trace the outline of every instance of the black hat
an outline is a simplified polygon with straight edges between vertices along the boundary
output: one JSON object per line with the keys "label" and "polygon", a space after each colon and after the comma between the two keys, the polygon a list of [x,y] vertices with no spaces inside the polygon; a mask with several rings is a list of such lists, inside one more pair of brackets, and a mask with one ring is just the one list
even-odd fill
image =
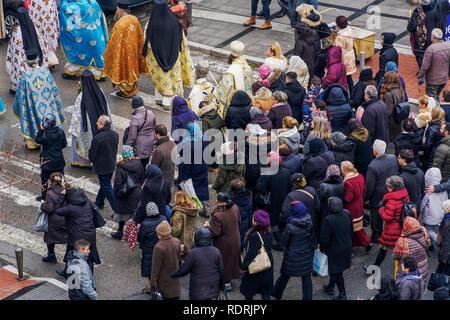
{"label": "black hat", "polygon": [[128,9],[129,5],[129,0],[118,0],[118,4],[117,6],[122,9]]}
{"label": "black hat", "polygon": [[27,52],[25,52],[27,60],[31,61],[37,59],[39,52],[36,48],[31,48],[27,50],[25,51]]}
{"label": "black hat", "polygon": [[131,104],[132,108],[140,108],[138,107],[144,106],[144,102],[142,98],[143,97],[137,96],[133,96]]}

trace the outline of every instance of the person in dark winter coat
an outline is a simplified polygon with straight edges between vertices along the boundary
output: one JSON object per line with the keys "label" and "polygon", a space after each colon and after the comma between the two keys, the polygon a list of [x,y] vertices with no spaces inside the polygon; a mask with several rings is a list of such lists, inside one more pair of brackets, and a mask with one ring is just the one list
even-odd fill
{"label": "person in dark winter coat", "polygon": [[[244,242],[247,249],[246,254],[243,260],[242,267],[244,274],[241,281],[240,291],[244,296],[246,300],[252,300],[256,294],[261,294],[262,300],[270,300],[270,297],[273,290],[273,270],[274,262],[272,254],[272,248],[273,236],[271,230],[269,214],[263,210],[256,210],[253,215],[253,226],[248,231],[245,236]],[[250,274],[248,271],[249,266],[253,261],[261,248],[262,244],[267,253],[272,267],[258,273]]]}
{"label": "person in dark winter coat", "polygon": [[282,143],[279,147],[279,154],[282,159],[282,161],[281,166],[288,169],[289,171],[289,176],[290,176],[294,173],[300,172],[302,164],[302,158],[299,156],[294,154],[292,149],[288,144],[284,143]]}
{"label": "person in dark winter coat", "polygon": [[114,173],[117,153],[119,136],[115,131],[111,129],[111,123],[110,118],[105,115],[101,115],[96,123],[98,131],[94,136],[89,151],[89,160],[92,162],[94,171],[98,176],[100,188],[97,195],[95,203],[100,209],[104,208],[104,204],[105,198],[107,198],[113,210],[115,207],[115,198],[113,189],[111,183],[112,174]]}
{"label": "person in dark winter coat", "polygon": [[348,128],[347,140],[351,141],[355,145],[354,160],[354,164],[357,171],[366,177],[367,169],[370,163],[373,158],[372,151],[372,144],[368,130],[355,118],[349,119]]}
{"label": "person in dark winter coat", "polygon": [[281,91],[274,91],[273,96],[274,104],[266,116],[271,120],[273,129],[278,129],[282,128],[282,121],[285,116],[292,116],[291,106],[287,102],[288,98],[287,94]]}
{"label": "person in dark winter coat", "polygon": [[295,39],[295,43],[293,51],[293,55],[298,56],[305,62],[308,67],[309,76],[314,74],[315,60],[315,51],[314,47],[315,37],[316,32],[310,29],[308,25],[303,22],[301,22],[296,25],[294,31]]}
{"label": "person in dark winter coat", "polygon": [[349,105],[355,110],[365,102],[365,90],[368,84],[369,85],[375,85],[375,81],[373,79],[373,74],[372,69],[369,67],[361,71],[359,78],[359,80],[354,87],[353,91],[351,94],[351,98],[349,102]]}
{"label": "person in dark winter coat", "polygon": [[286,87],[286,76],[284,72],[282,72],[278,69],[274,69],[269,75],[266,79],[270,82],[269,90],[273,93],[277,91],[285,91]]}
{"label": "person in dark winter coat", "polygon": [[395,283],[397,288],[397,294],[398,300],[421,300],[422,295],[425,289],[425,283],[420,272],[417,269],[417,263],[416,259],[412,256],[407,254],[402,257],[400,264],[400,266],[404,275],[397,279]]}
{"label": "person in dark winter coat", "polygon": [[421,68],[425,50],[431,45],[431,33],[434,28],[441,28],[442,30],[443,24],[436,0],[421,0],[419,5],[413,12],[408,21],[407,30],[414,35],[413,51],[420,69]]}
{"label": "person in dark winter coat", "polygon": [[46,199],[46,188],[45,186],[50,176],[54,172],[59,172],[64,173],[65,162],[63,153],[62,151],[67,145],[66,137],[63,129],[56,126],[56,120],[53,115],[46,115],[43,119],[43,121],[40,126],[40,129],[36,135],[35,142],[41,145],[40,152],[41,174],[40,173],[41,181],[41,196],[37,198],[38,201]]}
{"label": "person in dark winter coat", "polygon": [[395,62],[396,65],[398,65],[398,55],[397,51],[393,45],[396,39],[396,34],[387,32],[389,33],[381,33],[381,40],[382,48],[380,53],[379,62],[379,70],[374,78],[379,82],[380,82],[384,75],[386,68],[388,62]]}
{"label": "person in dark winter coat", "polygon": [[153,202],[149,202],[146,206],[146,217],[141,223],[137,237],[137,240],[139,244],[139,248],[142,250],[141,263],[141,276],[150,279],[151,274],[152,264],[153,251],[154,247],[158,241],[158,238],[156,230],[157,226],[163,221],[166,221],[166,217],[164,215],[160,215],[157,205]]}
{"label": "person in dark winter coat", "polygon": [[148,203],[153,202],[158,206],[158,212],[165,214],[166,210],[166,206],[170,203],[172,199],[171,190],[171,186],[169,182],[162,177],[162,173],[160,169],[155,165],[148,165],[146,169],[146,181],[143,187],[142,195],[138,205],[135,211],[133,219],[136,224],[142,223],[146,216],[146,207]]}
{"label": "person in dark winter coat", "polygon": [[410,149],[404,149],[400,151],[397,157],[399,165],[399,169],[400,173],[399,176],[403,179],[405,187],[411,200],[411,202],[415,204],[417,209],[417,214],[420,215],[421,200],[424,192],[425,188],[424,172],[418,168],[414,161],[414,155]]}
{"label": "person in dark winter coat", "polygon": [[389,136],[389,127],[388,120],[389,116],[386,104],[378,99],[378,92],[375,86],[369,85],[365,91],[365,101],[362,105],[364,112],[361,118],[361,122],[364,127],[368,130],[372,141],[379,139],[386,143],[390,143]]}
{"label": "person in dark winter coat", "polygon": [[394,142],[395,150],[395,154],[397,157],[402,149],[408,149],[412,151],[414,156],[414,161],[418,169],[420,167],[419,154],[418,154],[421,147],[422,139],[419,129],[416,124],[412,118],[409,118],[404,120],[402,124],[403,132],[399,134]]}
{"label": "person in dark winter coat", "polygon": [[135,152],[136,156],[140,158],[144,172],[153,151],[155,139],[154,132],[155,124],[156,126],[155,116],[151,110],[145,110],[143,99],[139,96],[133,96],[131,105],[133,109],[132,118],[130,122],[128,137],[124,144],[133,147]]}
{"label": "person in dark winter coat", "polygon": [[163,124],[158,124],[155,128],[155,138],[156,136],[155,148],[152,154],[151,162],[150,163],[157,166],[162,172],[162,176],[172,185],[174,181],[175,166],[172,160],[171,155],[173,149],[177,145],[170,138],[167,134],[167,129]]}
{"label": "person in dark winter coat", "polygon": [[220,292],[224,290],[225,283],[224,272],[224,267],[220,251],[212,245],[211,234],[209,230],[205,228],[198,228],[195,233],[194,238],[195,246],[189,251],[179,269],[171,273],[171,277],[178,278],[190,274],[189,283],[189,300],[209,300],[216,299]]}
{"label": "person in dark winter coat", "polygon": [[62,204],[56,205],[60,197],[64,197],[61,191],[70,186],[64,180],[64,176],[59,172],[55,172],[50,175],[49,182],[50,187],[48,188],[45,201],[41,203],[41,211],[47,214],[48,218],[48,231],[44,233],[44,241],[47,245],[48,253],[47,257],[42,258],[42,262],[53,263],[57,263],[57,261],[54,249],[56,244],[65,244],[67,241],[67,236],[64,217],[59,216],[54,213],[57,208]]}
{"label": "person in dark winter coat", "polygon": [[339,131],[344,133],[347,132],[347,125],[349,120],[353,117],[353,113],[349,104],[348,105],[349,100],[347,90],[339,84],[332,84],[327,87],[323,95],[323,99],[326,103],[330,112],[331,112],[332,116],[331,126],[334,132]]}
{"label": "person in dark winter coat", "polygon": [[291,108],[292,115],[300,124],[303,120],[302,109],[303,101],[306,91],[301,84],[297,81],[297,74],[294,72],[288,72],[286,75],[286,87],[284,91],[288,97],[288,101],[287,101]]}
{"label": "person in dark winter coat", "polygon": [[292,203],[298,201],[304,204],[307,209],[308,213],[311,217],[313,225],[316,226],[317,222],[316,220],[319,216],[320,204],[320,200],[315,191],[312,187],[306,185],[307,181],[302,173],[295,173],[291,175],[290,179],[292,190],[286,197],[283,203],[282,208],[280,215],[280,222],[283,227],[286,225],[286,221],[290,214],[291,210]]}
{"label": "person in dark winter coat", "polygon": [[94,219],[92,211],[94,207],[92,203],[87,197],[84,191],[80,189],[69,188],[62,191],[65,195],[64,197],[60,197],[57,203],[58,208],[55,211],[56,214],[65,217],[67,237],[67,244],[66,253],[63,261],[66,262],[66,266],[64,270],[55,270],[59,275],[66,277],[68,253],[74,249],[75,241],[79,239],[84,239],[90,242],[90,246],[89,248],[90,252],[87,261],[92,273],[94,269],[94,264],[100,264],[101,262],[96,245],[96,232],[94,223]]}
{"label": "person in dark winter coat", "polygon": [[251,120],[250,124],[255,124],[259,125],[262,129],[266,130],[270,130],[274,128],[273,127],[271,120],[265,115],[261,109],[256,107],[252,107],[250,110],[250,114]]}
{"label": "person in dark winter coat", "polygon": [[[134,152],[132,147],[127,145],[122,145],[122,156],[123,160],[119,161],[116,165],[117,165],[114,181],[114,185],[113,189],[115,194],[116,200],[114,212],[115,212],[113,220],[118,223],[118,231],[110,234],[115,239],[121,240],[123,234],[124,223],[133,217],[135,209],[137,208],[142,196],[142,191],[141,187],[145,180],[145,175],[140,158],[134,156]],[[130,190],[127,194],[121,194],[121,188],[128,183],[128,178],[132,179],[136,186],[135,188]]]}
{"label": "person in dark winter coat", "polygon": [[327,150],[325,143],[320,139],[313,139],[310,143],[310,154],[303,159],[303,173],[307,181],[308,185],[312,187],[316,190],[321,182],[326,176],[327,169],[330,165],[335,163],[334,156],[332,152]]}
{"label": "person in dark winter coat", "polygon": [[248,94],[244,91],[236,91],[230,94],[229,99],[230,103],[225,116],[225,124],[228,129],[239,129],[245,130],[247,124],[251,122],[250,113],[251,106],[252,104],[252,100]]}
{"label": "person in dark winter coat", "polygon": [[197,114],[201,121],[202,125],[202,131],[205,132],[210,129],[214,129],[221,130],[225,127],[225,123],[218,113],[216,105],[213,103],[209,103],[205,101],[200,103],[199,110]]}
{"label": "person in dark winter coat", "polygon": [[337,300],[347,300],[346,295],[343,272],[351,267],[352,248],[353,228],[352,218],[349,212],[343,208],[343,204],[341,199],[332,196],[328,201],[328,215],[324,220],[321,229],[319,243],[320,249],[328,258],[328,270],[330,277],[330,283],[324,287],[326,292],[331,295],[334,295],[334,288],[336,284],[340,294],[332,299]]}
{"label": "person in dark winter coat", "polygon": [[440,248],[438,258],[439,264],[437,268],[436,272],[439,273],[450,275],[450,269],[448,266],[450,258],[450,200],[448,200],[443,202],[444,212],[444,217],[440,225],[438,232],[438,236],[437,238],[440,243]]}
{"label": "person in dark winter coat", "polygon": [[[380,249],[375,261],[374,265],[380,266],[386,256],[388,250],[392,250],[394,248],[397,241],[400,237],[402,233],[402,227],[400,222],[404,201],[410,202],[410,200],[402,178],[398,176],[392,176],[387,179],[385,184],[388,191],[383,198],[382,206],[379,210],[379,214],[384,223],[384,227],[379,239],[380,245],[381,243]],[[364,270],[367,270],[367,266],[364,266]]]}
{"label": "person in dark winter coat", "polygon": [[244,247],[244,238],[246,233],[252,224],[252,211],[253,207],[252,198],[252,194],[250,190],[246,189],[242,179],[237,178],[231,181],[231,189],[229,193],[230,198],[233,203],[238,207],[241,220],[239,227],[241,246],[241,252]]}
{"label": "person in dark winter coat", "polygon": [[226,142],[221,146],[221,150],[217,152],[216,157],[219,165],[218,172],[216,178],[212,187],[217,193],[222,192],[229,192],[231,187],[231,181],[237,178],[244,179],[245,173],[245,156],[243,152],[238,152],[236,143],[232,142]]}
{"label": "person in dark winter coat", "polygon": [[380,283],[380,288],[377,294],[369,300],[388,301],[390,301],[397,300],[397,289],[395,284],[395,280],[386,277],[382,277]]}
{"label": "person in dark winter coat", "polygon": [[373,153],[375,157],[369,165],[366,177],[366,190],[364,198],[364,203],[370,207],[371,223],[371,227],[372,231],[371,240],[372,243],[377,243],[381,233],[383,225],[383,222],[378,212],[382,200],[387,191],[385,184],[387,178],[398,173],[398,163],[396,157],[392,155],[385,154],[386,148],[386,143],[381,140],[375,140],[373,147]]}
{"label": "person in dark winter coat", "polygon": [[334,47],[329,49],[328,57],[327,62],[327,72],[325,76],[322,80],[322,87],[326,88],[331,85],[338,84],[342,86],[346,91],[348,88],[346,73],[346,67],[342,60],[342,48],[338,46],[339,47]]}
{"label": "person in dark winter coat", "polygon": [[335,162],[339,167],[342,161],[347,161],[354,162],[355,149],[355,145],[351,140],[346,140],[346,136],[340,131],[336,131],[331,134],[331,142],[332,146],[331,150],[333,153],[335,158]]}
{"label": "person in dark winter coat", "polygon": [[332,42],[329,38],[325,38],[320,41],[320,50],[318,54],[316,54],[314,73],[314,75],[320,78],[321,80],[325,75],[325,70],[327,66],[328,57],[329,55],[329,51],[332,46]]}
{"label": "person in dark winter coat", "polygon": [[[189,179],[192,179],[193,185],[197,196],[200,201],[205,202],[209,200],[208,179],[208,166],[205,162],[204,157],[201,157],[201,163],[197,163],[194,150],[201,150],[202,155],[209,142],[203,140],[203,134],[201,131],[200,126],[196,123],[189,123],[187,129],[190,135],[183,139],[179,154],[184,161],[178,165],[179,175],[176,184]],[[187,156],[183,157],[185,149]],[[190,153],[188,151],[190,147]]]}
{"label": "person in dark winter coat", "polygon": [[[272,246],[276,250],[282,250],[282,247],[280,243],[281,232],[280,231],[280,213],[283,202],[290,190],[290,175],[291,171],[288,167],[282,166],[282,158],[276,152],[270,152],[267,161],[268,167],[264,168],[269,171],[270,174],[262,175],[258,180],[256,188],[256,193],[263,195],[270,193],[270,205],[261,205],[256,202],[258,208],[265,208],[270,215],[270,222],[274,239],[277,242]],[[272,170],[276,170],[276,163],[278,163],[278,169],[275,174]]]}
{"label": "person in dark winter coat", "polygon": [[384,75],[384,79],[380,89],[380,101],[383,101],[386,105],[388,111],[389,133],[389,137],[390,141],[394,141],[401,131],[401,124],[397,122],[394,118],[394,111],[396,106],[400,103],[405,102],[405,95],[398,76],[395,72],[389,71]]}
{"label": "person in dark winter coat", "polygon": [[423,156],[421,160],[422,164],[422,170],[425,172],[433,166],[433,162],[436,149],[437,149],[441,142],[442,136],[441,131],[441,127],[445,122],[445,112],[439,107],[435,107],[432,112],[432,117],[426,128],[424,133],[422,142]]}
{"label": "person in dark winter coat", "polygon": [[328,214],[328,201],[330,197],[336,197],[343,200],[345,188],[343,183],[343,179],[341,175],[339,166],[332,164],[327,168],[326,172],[326,176],[317,189],[317,194],[320,201],[320,214],[317,220],[316,231],[317,236],[319,237],[321,226],[324,220]]}
{"label": "person in dark winter coat", "polygon": [[287,224],[282,236],[281,240],[285,248],[279,277],[276,282],[273,295],[277,300],[281,300],[285,288],[288,282],[290,277],[302,277],[302,282],[303,300],[312,300],[312,283],[311,276],[313,263],[314,253],[316,246],[316,242],[312,218],[308,213],[304,203],[298,202],[291,207],[290,215],[287,220]]}
{"label": "person in dark winter coat", "polygon": [[441,127],[442,138],[439,146],[435,150],[433,162],[433,167],[438,167],[441,171],[444,182],[450,178],[450,123],[447,123],[443,128]]}
{"label": "person in dark winter coat", "polygon": [[226,292],[231,290],[231,279],[240,279],[241,275],[241,269],[242,263],[241,259],[240,240],[239,226],[241,219],[238,207],[232,202],[228,194],[224,193],[219,193],[217,196],[217,206],[211,216],[210,223],[207,222],[204,227],[209,226],[214,245],[221,253],[224,265],[224,274],[225,288]]}
{"label": "person in dark winter coat", "polygon": [[195,121],[199,121],[199,119],[195,113],[189,109],[188,105],[186,101],[183,97],[175,96],[172,101],[172,108],[171,131],[171,135],[173,135],[174,131],[178,129],[186,129],[187,124]]}

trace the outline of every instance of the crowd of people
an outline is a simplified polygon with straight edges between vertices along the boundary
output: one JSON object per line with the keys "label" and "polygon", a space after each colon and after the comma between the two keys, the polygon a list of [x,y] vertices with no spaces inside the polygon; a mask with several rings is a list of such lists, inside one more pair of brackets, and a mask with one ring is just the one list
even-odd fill
{"label": "crowd of people", "polygon": [[[186,39],[188,25],[184,7],[175,0],[155,0],[150,19],[143,31],[137,19],[129,13],[128,0],[119,0],[115,25],[108,39],[104,15],[95,0],[62,1],[59,18],[44,22],[61,27],[60,39],[67,61],[63,75],[65,79],[80,79],[68,134],[72,136],[71,166],[94,169],[100,187],[95,201],[90,201],[83,190],[74,188],[64,178],[66,138],[62,125],[66,119],[55,81],[49,70],[57,63],[51,43],[42,38],[40,22],[33,21],[37,7],[19,8],[19,23],[9,44],[7,63],[15,96],[13,112],[17,117],[28,149],[40,148],[41,178],[41,210],[49,216],[49,227],[43,238],[49,251],[43,262],[56,264],[55,245],[66,244],[65,268],[56,272],[66,278],[75,270],[81,275],[82,289],[69,289],[70,299],[97,299],[93,277],[94,265],[101,263],[96,244],[96,216],[108,200],[119,228],[111,238],[128,240],[132,226],[142,254],[141,276],[150,280],[144,291],[156,299],[179,299],[181,294],[180,277],[190,274],[189,298],[193,300],[217,299],[221,292],[233,290],[232,280],[240,279],[240,291],[247,301],[260,294],[263,299],[281,299],[290,277],[302,277],[303,300],[313,299],[312,276],[317,276],[312,263],[317,252],[327,255],[329,282],[323,289],[337,300],[348,299],[343,272],[352,266],[352,247],[364,247],[366,253],[379,243],[379,252],[373,265],[379,266],[390,252],[396,263],[396,273],[383,278],[381,291],[372,299],[405,300],[421,299],[430,273],[427,255],[437,251],[439,263],[436,273],[450,273],[447,267],[450,250],[450,121],[450,92],[443,89],[448,81],[450,60],[450,44],[443,41],[442,21],[434,0],[423,0],[412,16],[407,28],[415,37],[414,51],[419,65],[418,86],[426,80],[426,94],[418,100],[419,113],[410,112],[405,82],[398,73],[398,55],[394,46],[395,34],[383,33],[379,70],[362,69],[355,85],[353,77],[357,69],[354,51],[354,33],[345,16],[337,16],[335,34],[322,20],[315,1],[300,4],[294,11],[291,0],[286,8],[295,30],[295,45],[292,57],[288,61],[278,43],[271,44],[257,79],[244,57],[245,44],[235,40],[230,44],[229,67],[216,86],[208,81],[209,67],[205,62],[193,65]],[[131,121],[122,138],[121,160],[117,161],[119,140],[105,95],[98,85],[107,76],[118,88],[117,95],[131,99]],[[160,123],[153,112],[145,108],[143,99],[137,94],[139,75],[149,73],[155,85],[156,104],[171,111],[171,127]],[[275,281],[272,249],[284,252],[279,278]],[[263,252],[267,255],[265,267],[255,272],[255,263]],[[413,205],[418,215],[404,217],[405,205]],[[258,0],[252,2],[252,17],[245,25],[254,24]],[[78,9],[80,28],[73,28],[73,9]],[[55,12],[55,1],[47,1],[48,13]],[[189,97],[183,98],[184,86],[192,86]],[[266,18],[270,1],[262,1]],[[217,194],[215,204],[210,201],[211,191]],[[230,133],[241,130],[243,139]]]}

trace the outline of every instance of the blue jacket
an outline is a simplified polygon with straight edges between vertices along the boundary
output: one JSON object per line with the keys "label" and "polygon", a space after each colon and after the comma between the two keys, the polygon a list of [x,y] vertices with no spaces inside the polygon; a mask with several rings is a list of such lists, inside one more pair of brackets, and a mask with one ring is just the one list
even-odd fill
{"label": "blue jacket", "polygon": [[343,87],[338,84],[334,84],[329,86],[328,86],[323,95],[324,100],[327,104],[328,108],[332,115],[333,119],[331,122],[331,125],[333,132],[338,131],[345,133],[347,133],[347,125],[350,118],[354,117],[353,113],[349,104],[349,100],[348,93]]}
{"label": "blue jacket", "polygon": [[[88,255],[83,254],[73,250],[68,253],[68,259],[67,272],[69,275],[74,274],[68,277],[69,289],[69,300],[97,300],[97,293],[95,289],[95,285],[92,273],[90,268],[87,262]],[[71,285],[75,286],[72,290]],[[69,280],[74,279],[71,281]]]}
{"label": "blue jacket", "polygon": [[424,286],[423,279],[421,273],[417,270],[415,270],[403,275],[395,281],[397,288],[398,300],[420,300],[424,290]]}
{"label": "blue jacket", "polygon": [[229,192],[230,199],[236,204],[239,209],[239,212],[241,217],[241,221],[239,225],[240,238],[241,246],[241,251],[244,247],[244,239],[245,235],[248,230],[252,225],[252,214],[253,210],[252,201],[252,194],[250,190],[246,189],[240,191],[233,191]]}

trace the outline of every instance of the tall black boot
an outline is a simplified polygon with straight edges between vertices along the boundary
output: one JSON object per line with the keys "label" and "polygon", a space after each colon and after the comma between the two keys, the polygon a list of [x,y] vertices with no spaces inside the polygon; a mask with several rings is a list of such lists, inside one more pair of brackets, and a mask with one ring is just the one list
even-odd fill
{"label": "tall black boot", "polygon": [[54,251],[55,245],[56,244],[48,244],[47,246],[48,250],[48,254],[47,257],[42,258],[42,261],[46,263],[50,263],[54,264],[58,262],[57,261],[56,256]]}
{"label": "tall black boot", "polygon": [[62,277],[66,279],[68,278],[67,271],[67,262],[64,269],[65,270],[57,269],[56,272],[57,274]]}
{"label": "tall black boot", "polygon": [[121,240],[123,235],[123,230],[125,223],[124,221],[120,221],[119,223],[118,230],[119,231],[111,233],[111,237],[118,240]]}

